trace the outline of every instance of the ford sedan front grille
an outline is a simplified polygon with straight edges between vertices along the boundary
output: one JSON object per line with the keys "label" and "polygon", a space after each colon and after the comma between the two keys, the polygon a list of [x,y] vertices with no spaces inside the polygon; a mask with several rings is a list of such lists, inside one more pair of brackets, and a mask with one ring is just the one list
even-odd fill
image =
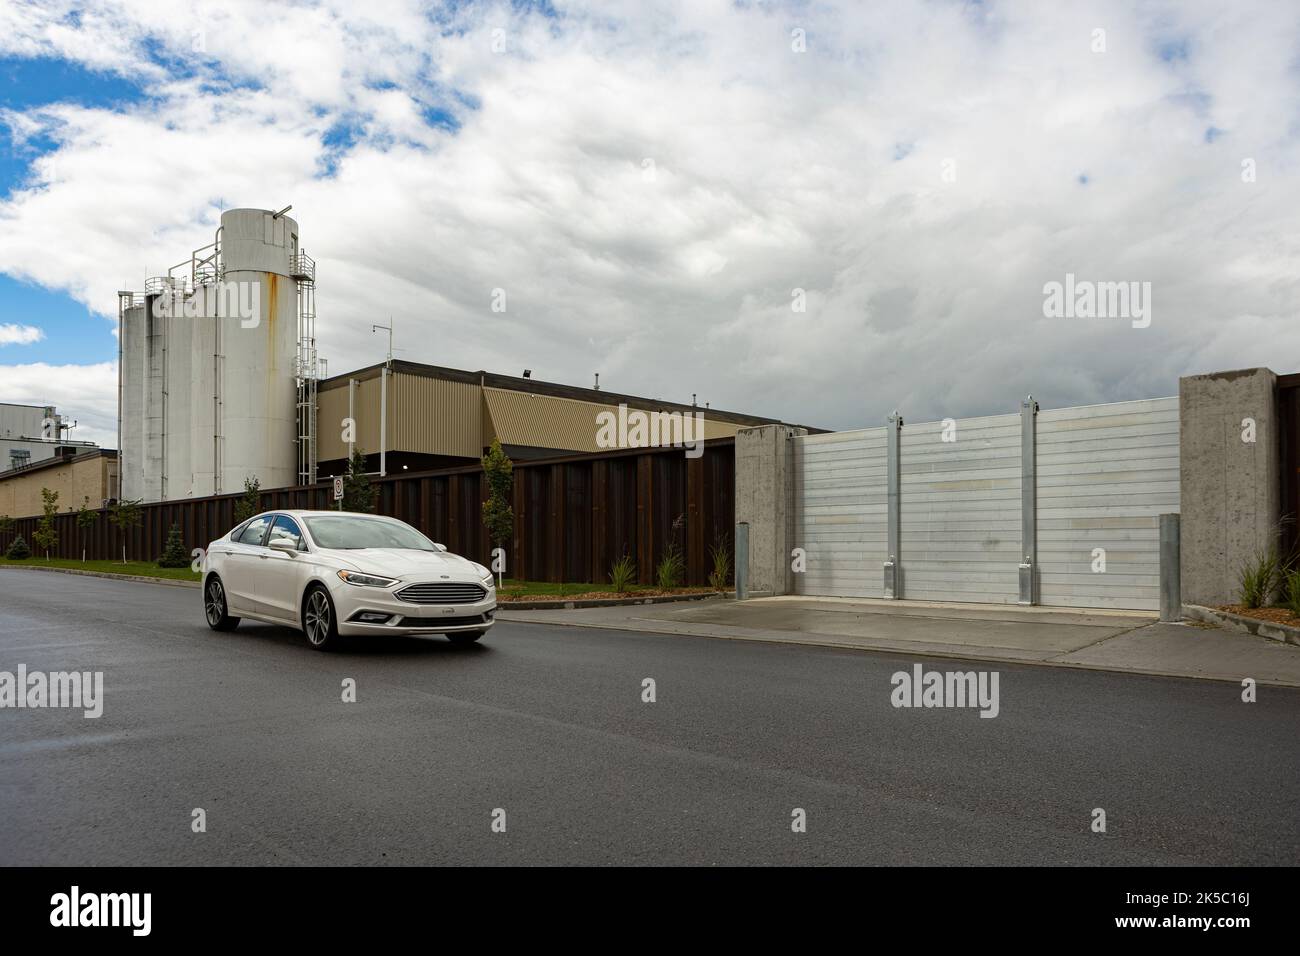
{"label": "ford sedan front grille", "polygon": [[443,583],[424,583],[410,585],[396,592],[397,598],[410,603],[427,605],[434,604],[464,604],[477,603],[485,598],[487,592],[482,586],[472,583]]}

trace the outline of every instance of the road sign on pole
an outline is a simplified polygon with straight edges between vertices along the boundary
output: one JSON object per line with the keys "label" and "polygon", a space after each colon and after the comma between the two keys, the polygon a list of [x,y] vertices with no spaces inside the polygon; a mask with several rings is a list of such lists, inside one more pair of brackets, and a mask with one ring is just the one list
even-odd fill
{"label": "road sign on pole", "polygon": [[340,476],[333,477],[333,497],[336,502],[342,502],[344,495],[344,478]]}

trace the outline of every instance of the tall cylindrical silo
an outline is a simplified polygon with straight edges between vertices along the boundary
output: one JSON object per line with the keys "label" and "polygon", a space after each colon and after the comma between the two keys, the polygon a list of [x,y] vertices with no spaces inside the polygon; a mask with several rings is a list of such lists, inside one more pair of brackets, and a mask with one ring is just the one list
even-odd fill
{"label": "tall cylindrical silo", "polygon": [[216,337],[215,321],[209,314],[193,324],[191,346],[190,410],[190,456],[193,497],[202,497],[215,494],[220,436],[216,428],[217,414],[216,369],[220,361]]}
{"label": "tall cylindrical silo", "polygon": [[[256,477],[263,488],[285,487],[296,483],[295,415],[296,393],[297,286],[290,267],[298,249],[298,226],[295,220],[261,209],[236,209],[223,212],[221,219],[222,284],[227,306],[215,320],[221,355],[216,377],[220,411],[220,441],[219,494],[240,491],[246,478]],[[229,309],[230,298],[237,297],[241,309]],[[250,307],[254,315],[246,318],[239,313]]]}
{"label": "tall cylindrical silo", "polygon": [[135,305],[123,309],[120,332],[122,353],[121,436],[122,453],[120,461],[121,497],[136,500],[144,497],[143,453],[144,449],[143,404],[144,348],[146,325],[143,305]]}
{"label": "tall cylindrical silo", "polygon": [[193,493],[193,479],[191,467],[191,436],[193,425],[191,415],[191,394],[193,331],[203,320],[190,314],[191,309],[180,308],[184,299],[172,297],[172,307],[162,319],[165,347],[163,372],[162,399],[165,411],[162,439],[164,463],[162,497],[167,500],[190,497]]}
{"label": "tall cylindrical silo", "polygon": [[162,500],[164,406],[163,400],[164,344],[165,323],[157,308],[158,295],[148,294],[145,298],[144,313],[141,394],[143,430],[140,456],[143,470],[142,497],[147,502]]}

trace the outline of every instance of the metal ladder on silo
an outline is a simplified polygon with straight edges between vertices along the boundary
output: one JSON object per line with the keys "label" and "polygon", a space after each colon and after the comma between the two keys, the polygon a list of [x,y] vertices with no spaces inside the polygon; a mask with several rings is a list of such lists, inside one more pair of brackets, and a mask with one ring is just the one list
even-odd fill
{"label": "metal ladder on silo", "polygon": [[316,400],[319,365],[315,341],[315,262],[302,250],[291,258],[291,276],[297,282],[298,334],[295,373],[297,392],[297,411],[298,485],[314,485],[317,480]]}

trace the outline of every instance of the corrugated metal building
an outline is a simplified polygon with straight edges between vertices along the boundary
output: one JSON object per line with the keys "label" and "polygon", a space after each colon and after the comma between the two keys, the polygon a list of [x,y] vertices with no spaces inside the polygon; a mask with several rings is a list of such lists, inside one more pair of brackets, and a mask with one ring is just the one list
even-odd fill
{"label": "corrugated metal building", "polygon": [[[553,456],[558,452],[593,452],[604,450],[598,442],[598,415],[606,412],[618,416],[620,404],[631,410],[680,416],[702,413],[704,440],[733,437],[739,428],[775,423],[774,419],[500,374],[394,361],[384,377],[385,363],[325,379],[319,383],[317,403],[319,473],[322,478],[342,473],[349,455],[344,426],[350,417],[355,423],[354,444],[366,457],[369,470],[378,470],[381,445],[388,472],[452,466],[478,460],[495,438],[515,461]],[[382,408],[385,376],[387,381],[386,410]],[[381,417],[387,433],[381,444]]]}

